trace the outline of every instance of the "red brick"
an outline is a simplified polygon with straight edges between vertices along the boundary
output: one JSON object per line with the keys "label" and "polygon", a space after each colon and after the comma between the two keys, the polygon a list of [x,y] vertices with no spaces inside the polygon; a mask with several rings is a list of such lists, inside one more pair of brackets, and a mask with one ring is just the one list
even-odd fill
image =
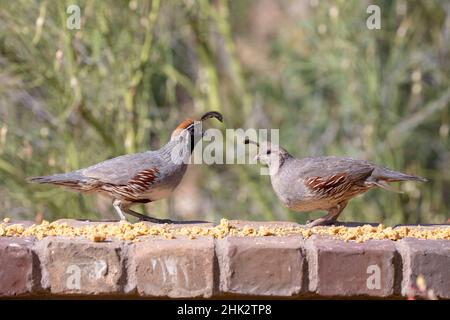
{"label": "red brick", "polygon": [[124,254],[123,243],[119,241],[110,241],[98,243],[82,238],[52,237],[48,237],[36,243],[35,249],[39,256],[41,261],[42,277],[42,287],[50,289],[51,293],[64,294],[115,294],[125,292],[126,278],[125,261]]}
{"label": "red brick", "polygon": [[220,271],[220,291],[227,293],[232,293],[252,295],[285,296],[291,296],[300,293],[302,289],[303,277],[304,255],[301,246],[303,239],[298,236],[287,236],[285,237],[227,237],[220,240],[216,240],[216,250]]}
{"label": "red brick", "polygon": [[40,276],[39,263],[37,257],[31,249],[33,241],[29,239],[14,238],[0,237],[0,296],[14,296],[28,294],[39,288]]}
{"label": "red brick", "polygon": [[397,247],[402,257],[403,267],[402,295],[407,296],[412,288],[416,285],[416,280],[419,275],[423,275],[427,288],[432,289],[435,295],[442,298],[450,299],[450,240],[426,240],[410,238],[405,238],[397,243]]}
{"label": "red brick", "polygon": [[364,243],[348,242],[314,236],[307,241],[307,250],[309,274],[309,290],[321,296],[357,296],[361,295],[385,297],[394,295],[396,253],[394,244],[388,240],[371,240]]}
{"label": "red brick", "polygon": [[183,237],[168,240],[160,237],[150,237],[143,241],[136,243],[133,250],[134,258],[133,264],[132,277],[136,283],[138,293],[143,296],[166,297],[182,298],[191,297],[212,297],[214,290],[214,240],[210,237],[200,237],[195,239],[191,239]]}

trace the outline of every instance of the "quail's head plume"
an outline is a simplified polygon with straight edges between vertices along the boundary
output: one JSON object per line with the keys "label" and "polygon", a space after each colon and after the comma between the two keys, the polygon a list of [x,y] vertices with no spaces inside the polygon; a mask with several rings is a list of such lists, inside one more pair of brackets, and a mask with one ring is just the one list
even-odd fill
{"label": "quail's head plume", "polygon": [[327,215],[309,223],[308,227],[333,224],[341,213],[351,198],[364,193],[373,188],[379,187],[392,191],[396,191],[387,183],[401,181],[428,181],[424,178],[406,174],[376,165],[368,161],[342,157],[327,156],[298,159],[293,156],[283,148],[275,144],[265,143],[260,145],[256,142],[246,138],[245,144],[254,144],[258,146],[258,153],[255,158],[268,166],[272,186],[280,201],[291,210],[307,212],[317,210],[328,211]]}
{"label": "quail's head plume", "polygon": [[185,120],[173,131],[169,142],[158,150],[120,156],[73,172],[30,178],[29,182],[52,184],[62,186],[83,193],[96,193],[105,195],[113,199],[113,205],[120,219],[126,220],[124,213],[149,221],[157,223],[169,223],[173,221],[153,218],[133,211],[129,208],[134,204],[151,202],[168,197],[180,182],[186,170],[190,154],[194,148],[197,141],[202,137],[201,122],[214,117],[222,123],[223,117],[219,112],[211,111],[206,113],[197,121],[190,119]]}

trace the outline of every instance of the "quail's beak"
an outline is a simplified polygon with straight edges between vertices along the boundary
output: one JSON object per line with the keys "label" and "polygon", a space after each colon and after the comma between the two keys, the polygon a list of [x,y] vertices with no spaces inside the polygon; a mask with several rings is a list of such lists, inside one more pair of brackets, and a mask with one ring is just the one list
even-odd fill
{"label": "quail's beak", "polygon": [[[244,144],[253,144],[257,146],[259,149],[259,144],[256,142],[251,140],[247,137],[245,137],[244,142]],[[258,153],[254,158],[254,162],[255,160],[256,162],[260,160],[260,157]]]}

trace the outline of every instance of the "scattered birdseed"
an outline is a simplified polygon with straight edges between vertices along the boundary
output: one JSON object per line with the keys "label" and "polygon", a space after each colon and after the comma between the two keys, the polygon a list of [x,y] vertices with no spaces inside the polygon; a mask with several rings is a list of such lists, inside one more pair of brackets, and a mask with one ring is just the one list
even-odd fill
{"label": "scattered birdseed", "polygon": [[106,236],[103,234],[95,234],[91,235],[90,239],[95,242],[104,242],[106,240]]}
{"label": "scattered birdseed", "polygon": [[26,237],[33,236],[40,240],[48,236],[83,237],[96,242],[102,242],[109,238],[114,238],[135,242],[140,241],[145,237],[160,236],[166,239],[174,239],[181,236],[194,240],[200,237],[212,237],[221,239],[227,236],[248,237],[257,237],[276,236],[299,235],[306,239],[314,235],[325,236],[346,241],[354,241],[359,243],[374,239],[379,240],[386,239],[394,241],[409,237],[423,239],[433,239],[450,240],[450,227],[426,228],[419,226],[405,226],[394,228],[385,226],[381,224],[377,226],[365,225],[356,227],[336,226],[326,227],[320,226],[311,228],[299,227],[262,226],[256,227],[246,225],[241,228],[231,225],[227,219],[222,219],[219,225],[212,227],[193,226],[177,228],[167,224],[163,225],[152,225],[141,222],[132,224],[124,221],[117,223],[102,223],[76,227],[63,223],[44,221],[40,224],[34,224],[26,228],[20,224],[0,223],[0,236],[13,237]]}

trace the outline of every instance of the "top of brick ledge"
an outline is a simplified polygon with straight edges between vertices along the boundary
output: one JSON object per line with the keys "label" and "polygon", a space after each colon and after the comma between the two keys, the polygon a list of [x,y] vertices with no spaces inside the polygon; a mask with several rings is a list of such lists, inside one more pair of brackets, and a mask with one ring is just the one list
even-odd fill
{"label": "top of brick ledge", "polygon": [[[40,241],[28,238],[0,237],[0,296],[9,297],[57,295],[118,295],[134,297],[173,297],[177,298],[235,296],[270,296],[308,298],[335,297],[398,298],[416,296],[424,298],[450,298],[450,240],[425,240],[406,238],[398,241],[372,240],[362,243],[348,242],[315,235],[307,239],[297,235],[277,237],[241,237],[227,236],[222,239],[203,237],[192,240],[182,236],[169,240],[159,237],[148,237],[137,243],[118,240],[96,243],[83,238],[47,237]],[[234,226],[300,226],[289,222],[267,222],[229,221]],[[65,219],[60,221],[74,226],[89,225],[99,223]],[[425,228],[439,229],[450,225],[432,225]],[[365,225],[360,223],[344,223],[350,227]],[[33,222],[14,222],[29,226]],[[180,228],[187,225],[174,225]]]}

